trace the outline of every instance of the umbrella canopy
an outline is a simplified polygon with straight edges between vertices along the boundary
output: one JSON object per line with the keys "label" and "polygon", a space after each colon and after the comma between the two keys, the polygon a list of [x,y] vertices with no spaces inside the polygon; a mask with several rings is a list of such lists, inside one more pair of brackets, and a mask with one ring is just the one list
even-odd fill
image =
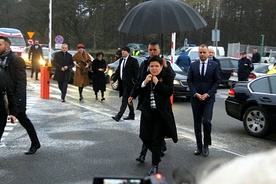
{"label": "umbrella canopy", "polygon": [[131,34],[159,34],[175,32],[181,32],[185,31],[196,30],[207,26],[206,22],[196,10],[187,4],[176,0],[152,0],[142,3],[141,3],[134,7],[125,17],[118,28],[120,32]]}

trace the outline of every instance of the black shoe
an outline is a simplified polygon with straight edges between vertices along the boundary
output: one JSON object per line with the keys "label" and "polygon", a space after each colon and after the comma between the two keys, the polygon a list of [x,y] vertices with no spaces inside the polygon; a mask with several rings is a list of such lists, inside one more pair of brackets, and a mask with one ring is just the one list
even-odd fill
{"label": "black shoe", "polygon": [[134,120],[136,118],[129,116],[125,118],[122,119],[125,120]]}
{"label": "black shoe", "polygon": [[197,149],[194,153],[195,155],[199,155],[203,152],[202,151],[201,149]]}
{"label": "black shoe", "polygon": [[82,101],[83,99],[83,95],[80,95],[79,101]]}
{"label": "black shoe", "polygon": [[115,121],[119,122],[120,118],[119,118],[115,116],[115,118],[113,115],[112,119],[116,120]]}
{"label": "black shoe", "polygon": [[149,176],[157,174],[158,170],[158,166],[154,165],[152,165],[148,173],[148,177]]}
{"label": "black shoe", "polygon": [[31,146],[29,150],[26,152],[25,153],[26,155],[35,154],[36,152],[41,146],[40,144],[39,144],[35,146]]}
{"label": "black shoe", "polygon": [[204,146],[203,151],[203,156],[208,156],[209,154],[209,150],[208,146]]}
{"label": "black shoe", "polygon": [[105,100],[104,96],[101,100],[101,102]]}
{"label": "black shoe", "polygon": [[138,162],[144,163],[145,161],[145,155],[141,155],[135,159],[137,160],[135,161],[140,161]]}
{"label": "black shoe", "polygon": [[98,100],[98,97],[96,95],[95,100]]}

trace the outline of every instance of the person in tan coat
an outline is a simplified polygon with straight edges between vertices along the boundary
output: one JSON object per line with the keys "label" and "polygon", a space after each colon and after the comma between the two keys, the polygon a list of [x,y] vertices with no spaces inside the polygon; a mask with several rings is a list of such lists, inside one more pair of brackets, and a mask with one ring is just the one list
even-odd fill
{"label": "person in tan coat", "polygon": [[83,96],[82,94],[83,88],[89,85],[88,69],[91,64],[91,59],[89,55],[85,50],[84,52],[84,45],[82,44],[78,44],[77,47],[78,51],[73,57],[73,59],[76,63],[76,69],[74,77],[74,81],[73,84],[79,88],[79,99],[80,101],[83,100]]}

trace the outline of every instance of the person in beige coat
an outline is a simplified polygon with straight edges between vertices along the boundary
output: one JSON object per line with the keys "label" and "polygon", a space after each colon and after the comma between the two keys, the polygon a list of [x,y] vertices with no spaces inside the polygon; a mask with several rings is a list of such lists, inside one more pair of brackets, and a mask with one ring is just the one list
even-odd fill
{"label": "person in beige coat", "polygon": [[78,44],[77,47],[78,51],[73,57],[73,59],[76,63],[76,69],[74,77],[74,81],[73,84],[79,88],[79,99],[80,101],[83,100],[83,96],[82,94],[83,88],[89,85],[88,69],[91,64],[91,59],[89,55],[85,50],[84,52],[84,45],[82,44]]}

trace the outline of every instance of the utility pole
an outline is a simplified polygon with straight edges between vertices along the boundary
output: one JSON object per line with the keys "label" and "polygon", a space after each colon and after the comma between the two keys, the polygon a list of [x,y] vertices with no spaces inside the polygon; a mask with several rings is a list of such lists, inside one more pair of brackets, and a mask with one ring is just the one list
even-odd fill
{"label": "utility pole", "polygon": [[264,51],[264,36],[266,36],[262,34],[261,37],[261,54],[260,52],[262,58]]}

